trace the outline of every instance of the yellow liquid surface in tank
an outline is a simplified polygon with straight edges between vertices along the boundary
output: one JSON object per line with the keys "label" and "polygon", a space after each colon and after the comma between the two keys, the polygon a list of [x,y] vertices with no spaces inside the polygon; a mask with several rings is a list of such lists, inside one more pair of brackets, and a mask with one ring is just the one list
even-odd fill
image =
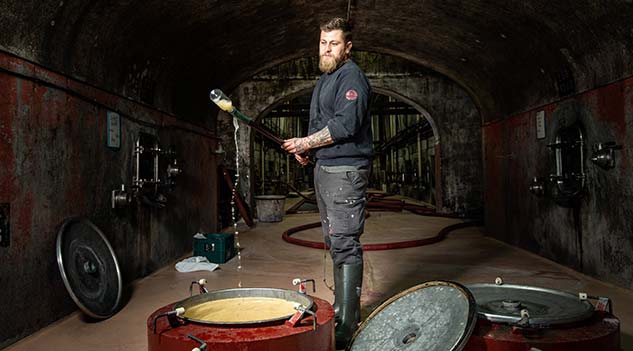
{"label": "yellow liquid surface in tank", "polygon": [[189,308],[184,312],[184,317],[195,320],[217,323],[242,323],[279,318],[290,315],[296,312],[294,308],[296,302],[276,298],[258,297],[246,297],[242,298],[233,298],[210,301]]}

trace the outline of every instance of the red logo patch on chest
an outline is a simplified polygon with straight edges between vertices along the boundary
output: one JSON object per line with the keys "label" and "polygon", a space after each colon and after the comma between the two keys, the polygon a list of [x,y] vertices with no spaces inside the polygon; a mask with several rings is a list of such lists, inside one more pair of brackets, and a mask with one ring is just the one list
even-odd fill
{"label": "red logo patch on chest", "polygon": [[346,99],[352,101],[358,98],[358,94],[355,90],[351,89],[345,93],[345,95]]}

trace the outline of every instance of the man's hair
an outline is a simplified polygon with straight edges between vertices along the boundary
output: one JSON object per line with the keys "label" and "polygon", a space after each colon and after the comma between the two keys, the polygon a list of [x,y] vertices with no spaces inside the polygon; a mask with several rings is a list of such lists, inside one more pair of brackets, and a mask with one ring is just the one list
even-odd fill
{"label": "man's hair", "polygon": [[339,17],[335,17],[321,24],[320,29],[325,32],[329,32],[335,30],[341,30],[343,34],[343,37],[346,43],[352,40],[352,27],[349,21],[345,19]]}

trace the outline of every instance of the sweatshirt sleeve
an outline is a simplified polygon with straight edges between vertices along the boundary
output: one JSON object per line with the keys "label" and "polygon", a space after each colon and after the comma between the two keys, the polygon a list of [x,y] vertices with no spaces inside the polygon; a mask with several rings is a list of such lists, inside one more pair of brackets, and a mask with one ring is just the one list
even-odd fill
{"label": "sweatshirt sleeve", "polygon": [[367,113],[369,97],[369,87],[367,82],[358,70],[344,70],[338,78],[339,82],[335,98],[334,118],[330,119],[327,124],[332,139],[335,143],[353,138],[359,133],[364,119]]}

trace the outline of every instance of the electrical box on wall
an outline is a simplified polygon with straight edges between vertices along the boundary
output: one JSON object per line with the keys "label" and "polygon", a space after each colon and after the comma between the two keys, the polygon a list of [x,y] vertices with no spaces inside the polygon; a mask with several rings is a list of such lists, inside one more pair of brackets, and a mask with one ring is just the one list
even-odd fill
{"label": "electrical box on wall", "polygon": [[545,111],[542,110],[537,112],[536,117],[536,129],[537,139],[543,139],[546,137],[545,124]]}
{"label": "electrical box on wall", "polygon": [[121,138],[120,140],[121,132],[121,119],[119,114],[115,112],[109,111],[107,113],[107,147],[119,149],[121,145]]}

